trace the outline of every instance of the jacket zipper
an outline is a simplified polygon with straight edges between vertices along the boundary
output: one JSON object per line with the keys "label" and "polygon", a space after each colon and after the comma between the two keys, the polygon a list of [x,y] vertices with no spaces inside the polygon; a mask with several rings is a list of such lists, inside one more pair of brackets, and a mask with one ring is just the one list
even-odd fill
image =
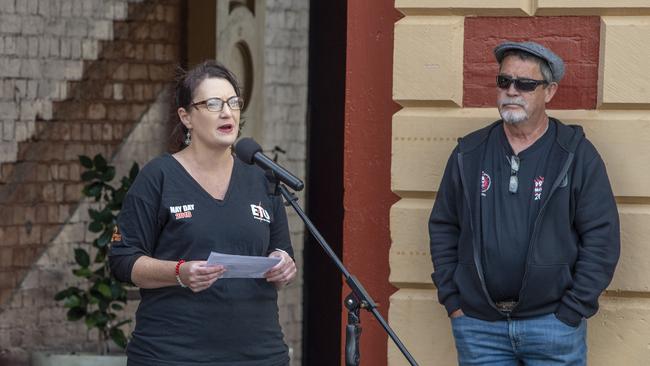
{"label": "jacket zipper", "polygon": [[467,202],[468,211],[470,215],[470,229],[472,233],[473,242],[477,245],[473,245],[473,254],[476,270],[485,296],[492,307],[500,313],[505,314],[498,310],[487,290],[480,260],[481,242],[476,240],[476,234],[473,223],[474,219],[472,212],[472,208],[466,183],[464,176],[464,172],[462,160],[463,153],[459,152],[457,156],[458,161],[459,173],[464,197]]}

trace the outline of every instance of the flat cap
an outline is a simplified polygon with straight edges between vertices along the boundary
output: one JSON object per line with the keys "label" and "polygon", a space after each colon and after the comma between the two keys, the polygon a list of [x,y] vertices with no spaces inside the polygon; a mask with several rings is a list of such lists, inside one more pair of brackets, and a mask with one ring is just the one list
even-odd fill
{"label": "flat cap", "polygon": [[564,75],[565,67],[563,60],[557,55],[540,44],[533,42],[514,42],[506,41],[496,46],[494,50],[494,54],[498,62],[501,62],[506,52],[510,50],[521,50],[543,59],[549,65],[553,78],[553,82],[559,82]]}

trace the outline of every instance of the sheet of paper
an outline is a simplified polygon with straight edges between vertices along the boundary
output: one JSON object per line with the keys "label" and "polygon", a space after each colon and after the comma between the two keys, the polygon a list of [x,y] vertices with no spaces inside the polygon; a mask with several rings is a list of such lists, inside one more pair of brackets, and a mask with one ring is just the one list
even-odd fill
{"label": "sheet of paper", "polygon": [[263,278],[264,273],[274,266],[279,263],[281,259],[276,257],[245,256],[224,254],[215,252],[211,252],[207,260],[207,265],[222,265],[227,269],[222,278]]}

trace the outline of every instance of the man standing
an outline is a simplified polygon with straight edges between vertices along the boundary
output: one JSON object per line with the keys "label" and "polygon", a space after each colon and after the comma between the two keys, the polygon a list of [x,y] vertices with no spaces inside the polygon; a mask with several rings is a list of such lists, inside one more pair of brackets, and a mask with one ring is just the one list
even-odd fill
{"label": "man standing", "polygon": [[595,314],[598,307],[598,297],[611,281],[620,251],[620,238],[617,208],[603,162],[595,148],[585,137],[581,127],[565,125],[546,114],[545,106],[554,96],[564,72],[564,62],[556,54],[534,42],[504,42],[493,50],[500,67],[496,77],[497,105],[502,119],[461,139],[449,158],[429,221],[430,247],[434,267],[433,280],[438,289],[439,300],[450,316],[460,365],[586,365],[586,318]]}

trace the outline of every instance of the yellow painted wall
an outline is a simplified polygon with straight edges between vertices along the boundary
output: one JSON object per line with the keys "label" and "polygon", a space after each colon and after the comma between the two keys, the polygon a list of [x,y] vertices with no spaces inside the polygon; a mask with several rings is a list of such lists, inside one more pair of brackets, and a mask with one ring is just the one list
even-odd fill
{"label": "yellow painted wall", "polygon": [[[390,282],[399,289],[391,298],[389,322],[421,365],[456,365],[456,356],[449,321],[443,307],[439,304],[430,276],[432,269],[427,228],[427,221],[446,162],[458,138],[499,118],[496,108],[462,108],[463,25],[465,16],[588,15],[601,15],[601,34],[597,110],[550,110],[549,114],[565,122],[581,125],[604,159],[619,206],[622,244],[621,258],[613,281],[601,299],[601,310],[588,323],[589,365],[650,365],[650,45],[650,0],[506,0],[485,2],[473,0],[395,0],[395,7],[406,16],[395,24],[393,98],[404,107],[393,116],[392,144],[391,189],[402,198],[391,208],[390,225],[392,244],[390,252]],[[389,340],[388,349],[389,366],[408,365],[402,355]]]}

